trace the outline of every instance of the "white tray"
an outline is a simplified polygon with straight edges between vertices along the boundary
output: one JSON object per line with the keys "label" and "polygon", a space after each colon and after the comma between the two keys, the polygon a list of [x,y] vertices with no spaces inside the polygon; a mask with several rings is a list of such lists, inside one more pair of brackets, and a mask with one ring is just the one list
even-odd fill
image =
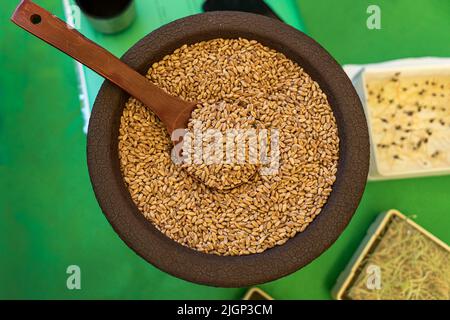
{"label": "white tray", "polygon": [[443,74],[450,75],[450,58],[430,58],[407,59],[403,59],[375,64],[363,65],[346,65],[344,68],[351,80],[362,102],[368,123],[371,147],[371,154],[369,174],[369,180],[380,180],[405,178],[427,176],[443,175],[450,174],[450,166],[446,168],[439,168],[423,169],[415,171],[405,171],[400,173],[388,172],[380,172],[378,163],[377,152],[372,141],[371,121],[369,115],[369,107],[367,101],[367,95],[365,83],[367,79],[373,76],[378,76],[390,74],[397,72],[402,72],[402,74],[413,75],[438,74]]}

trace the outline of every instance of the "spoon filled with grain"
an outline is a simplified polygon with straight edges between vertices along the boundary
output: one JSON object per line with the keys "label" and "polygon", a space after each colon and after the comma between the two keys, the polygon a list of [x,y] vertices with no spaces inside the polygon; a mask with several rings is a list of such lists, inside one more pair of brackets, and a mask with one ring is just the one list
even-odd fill
{"label": "spoon filled with grain", "polygon": [[[155,114],[165,126],[175,145],[181,141],[184,135],[179,132],[186,132],[193,110],[198,106],[197,102],[187,101],[167,93],[102,47],[91,41],[64,22],[43,8],[29,0],[22,0],[16,9],[11,20],[17,25],[78,61],[121,88],[140,101]],[[251,171],[245,170],[240,172],[242,166],[223,166],[210,170],[209,166],[191,166],[187,165],[185,170],[196,179],[212,188],[225,190],[233,188],[248,181],[255,173],[252,166]],[[178,130],[178,134],[173,133]]]}

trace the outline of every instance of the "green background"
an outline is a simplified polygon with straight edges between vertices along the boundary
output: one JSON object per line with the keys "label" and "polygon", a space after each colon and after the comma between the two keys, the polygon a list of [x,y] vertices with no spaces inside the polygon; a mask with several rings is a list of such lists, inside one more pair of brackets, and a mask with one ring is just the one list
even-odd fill
{"label": "green background", "polygon": [[[79,107],[77,83],[72,60],[14,26],[7,20],[18,1],[5,0],[0,2],[0,149],[0,298],[132,298],[239,299],[245,293],[246,288],[234,289],[214,288],[194,284],[169,276],[146,263],[124,244],[114,232],[99,209],[90,185],[86,164],[85,148],[86,138],[82,131],[83,125]],[[348,0],[299,0],[299,6],[307,32],[327,49],[341,63],[366,63],[413,56],[450,56],[450,0],[386,0],[382,1]],[[368,183],[362,202],[349,226],[333,246],[308,266],[287,277],[261,286],[276,299],[330,299],[330,289],[364,236],[368,227],[379,213],[390,208],[396,208],[408,215],[416,215],[417,222],[446,242],[450,243],[450,176]],[[72,264],[80,265],[82,272],[82,290],[69,291],[66,287],[66,267]],[[368,30],[366,26],[368,4],[378,4],[382,11],[382,30]],[[61,3],[53,0],[43,0],[35,1],[61,17],[63,13]]]}

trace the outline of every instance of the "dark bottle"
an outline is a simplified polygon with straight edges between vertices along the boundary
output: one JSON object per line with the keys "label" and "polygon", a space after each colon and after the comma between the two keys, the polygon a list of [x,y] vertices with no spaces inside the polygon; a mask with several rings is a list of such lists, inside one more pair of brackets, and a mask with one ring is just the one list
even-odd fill
{"label": "dark bottle", "polygon": [[133,0],[75,0],[76,3],[82,11],[87,17],[92,26],[99,32],[110,34],[119,32],[129,27],[134,20],[135,16],[135,8]]}

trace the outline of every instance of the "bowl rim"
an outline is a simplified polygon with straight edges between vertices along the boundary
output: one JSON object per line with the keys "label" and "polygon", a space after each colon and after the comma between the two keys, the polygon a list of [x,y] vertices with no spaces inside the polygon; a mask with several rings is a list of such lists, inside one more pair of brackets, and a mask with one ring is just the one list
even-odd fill
{"label": "bowl rim", "polygon": [[141,257],[158,268],[172,275],[196,283],[225,287],[242,287],[268,282],[287,275],[301,268],[316,258],[333,244],[346,227],[356,210],[365,188],[369,166],[369,139],[367,125],[362,105],[352,84],[338,63],[315,41],[296,29],[274,19],[250,13],[224,11],[198,14],[180,19],[163,26],[144,37],[128,50],[120,59],[142,74],[146,74],[150,66],[183,45],[216,38],[234,38],[241,37],[256,40],[284,54],[297,63],[316,81],[327,95],[337,121],[340,140],[340,154],[335,182],[331,193],[322,211],[303,232],[299,233],[284,244],[267,250],[262,253],[243,256],[221,256],[203,253],[179,244],[162,233],[140,213],[123,181],[118,158],[118,130],[123,109],[129,95],[108,81],[104,82],[98,94],[90,117],[87,141],[87,161],[89,173],[95,195],[102,210],[110,224],[123,241]]}

